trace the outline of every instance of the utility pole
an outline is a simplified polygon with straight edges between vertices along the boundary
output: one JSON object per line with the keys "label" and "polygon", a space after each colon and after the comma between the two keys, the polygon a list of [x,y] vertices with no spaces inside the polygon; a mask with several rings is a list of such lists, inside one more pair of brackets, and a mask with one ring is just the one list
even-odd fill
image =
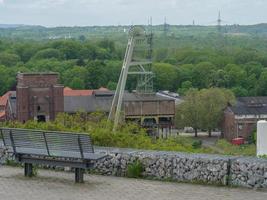
{"label": "utility pole", "polygon": [[220,10],[218,14],[217,25],[218,33],[221,34],[221,29],[222,31],[221,26],[222,23],[221,16]]}
{"label": "utility pole", "polygon": [[164,34],[166,38],[168,32],[168,28],[169,28],[167,23],[167,19],[168,18],[164,17],[164,26],[163,24],[164,28]]}
{"label": "utility pole", "polygon": [[221,13],[219,10],[217,22],[218,39],[218,48],[220,51],[223,50],[224,47],[226,42],[224,36],[222,28],[222,23],[223,21],[221,17]]}

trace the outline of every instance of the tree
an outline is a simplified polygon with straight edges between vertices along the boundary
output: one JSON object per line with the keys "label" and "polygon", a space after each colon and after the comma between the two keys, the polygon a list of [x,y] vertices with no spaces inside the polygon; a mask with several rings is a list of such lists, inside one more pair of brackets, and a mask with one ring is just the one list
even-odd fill
{"label": "tree", "polygon": [[86,67],[88,71],[87,83],[90,88],[95,89],[99,88],[103,86],[106,86],[107,82],[107,78],[104,71],[105,67],[105,63],[100,61],[95,61],[88,63],[88,65]]}
{"label": "tree", "polygon": [[193,90],[188,91],[183,103],[182,103],[177,107],[176,114],[176,125],[179,127],[191,127],[193,128],[195,133],[195,137],[199,136],[198,135],[198,130],[201,126],[201,111],[200,107],[201,107],[199,91],[195,89],[191,89]]}
{"label": "tree", "polygon": [[186,81],[181,84],[181,88],[178,89],[178,94],[181,95],[185,95],[187,91],[189,91],[193,86],[192,87],[192,82],[188,81]]}
{"label": "tree", "polygon": [[178,68],[180,76],[180,81],[183,82],[188,81],[193,82],[193,73],[194,65],[190,64],[185,64],[178,67]]}
{"label": "tree", "polygon": [[211,88],[209,89],[204,89],[199,92],[199,100],[201,104],[200,108],[200,112],[201,118],[200,117],[201,124],[201,128],[209,130],[208,131],[209,137],[211,137],[211,131],[216,128],[217,128],[223,116],[223,111],[226,107],[228,103],[233,102],[235,98],[232,92],[228,90],[216,88]]}
{"label": "tree", "polygon": [[248,91],[244,88],[242,86],[239,86],[231,88],[232,92],[238,97],[243,97],[248,96]]}
{"label": "tree", "polygon": [[12,54],[4,52],[2,53],[0,53],[0,64],[10,67],[13,67],[20,61],[20,57],[19,56],[15,54]]}
{"label": "tree", "polygon": [[46,48],[48,49],[44,49],[37,52],[33,57],[33,59],[37,60],[44,59],[49,59],[53,58],[60,59],[62,58],[62,55],[60,51],[56,49],[50,48]]}
{"label": "tree", "polygon": [[259,95],[266,96],[267,94],[267,70],[265,69],[261,74],[259,79],[258,82],[257,94]]}
{"label": "tree", "polygon": [[253,61],[254,62],[249,62],[244,65],[244,69],[246,70],[247,75],[250,75],[255,74],[256,78],[260,78],[259,77],[263,69],[263,67],[261,63]]}
{"label": "tree", "polygon": [[224,89],[214,88],[208,89],[203,89],[199,91],[195,89],[189,90],[185,97],[184,102],[180,104],[177,108],[176,113],[176,125],[179,127],[184,127],[188,126],[193,128],[195,133],[195,137],[197,137],[198,129],[207,129],[210,137],[211,135],[211,131],[219,126],[219,123],[223,115],[223,111],[225,107],[226,107],[228,103],[234,103],[235,98],[232,92],[228,90]]}
{"label": "tree", "polygon": [[179,85],[178,80],[178,69],[176,68],[172,65],[164,63],[157,63],[153,65],[153,71],[155,74],[155,88],[158,90],[169,90],[174,91],[176,90],[178,85]]}
{"label": "tree", "polygon": [[75,76],[69,84],[69,88],[70,87],[74,89],[84,89],[85,87],[85,85],[84,80],[79,79],[81,78],[76,77]]}
{"label": "tree", "polygon": [[82,67],[78,66],[76,66],[73,68],[65,71],[63,75],[63,80],[65,85],[75,89],[84,89],[86,85],[85,80],[86,82],[87,75],[88,73],[86,69]]}
{"label": "tree", "polygon": [[53,48],[57,49],[62,53],[64,58],[68,60],[69,59],[77,59],[79,57],[81,46],[81,44],[76,41],[72,40],[61,40],[63,41],[58,41],[53,43],[52,46]]}
{"label": "tree", "polygon": [[79,38],[80,41],[83,42],[87,39],[86,38],[84,35],[80,35]]}
{"label": "tree", "polygon": [[11,87],[15,84],[16,76],[16,71],[12,69],[6,67],[2,65],[0,65],[0,72],[1,76],[0,81],[0,96],[1,96],[9,90],[10,90]]}
{"label": "tree", "polygon": [[238,65],[232,64],[228,64],[225,68],[226,71],[229,77],[229,86],[231,87],[238,86],[242,86],[246,78],[246,72]]}
{"label": "tree", "polygon": [[14,50],[17,55],[20,56],[21,61],[23,61],[25,63],[29,61],[34,54],[38,51],[39,47],[36,43],[30,42],[26,43],[18,43],[14,46]]}
{"label": "tree", "polygon": [[111,82],[108,82],[107,87],[109,90],[116,90],[117,84],[118,83],[113,82],[109,81]]}
{"label": "tree", "polygon": [[201,62],[196,65],[193,70],[193,85],[194,87],[202,89],[202,88],[206,88],[214,86],[214,81],[213,81],[215,76],[216,70],[216,68],[212,63],[208,62]]}

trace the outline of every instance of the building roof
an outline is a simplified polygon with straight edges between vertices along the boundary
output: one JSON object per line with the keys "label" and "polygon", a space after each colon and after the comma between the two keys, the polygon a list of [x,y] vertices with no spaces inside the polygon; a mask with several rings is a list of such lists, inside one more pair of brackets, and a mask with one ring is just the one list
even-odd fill
{"label": "building roof", "polygon": [[126,101],[163,101],[174,100],[171,98],[159,95],[154,93],[155,94],[146,94],[130,93],[126,92],[124,95],[124,96],[123,100]]}
{"label": "building roof", "polygon": [[230,109],[234,114],[239,115],[258,115],[267,114],[267,97],[239,97],[238,96],[236,105],[232,106],[230,106]]}
{"label": "building roof", "polygon": [[3,119],[5,116],[5,111],[1,111],[0,114],[0,119]]}
{"label": "building roof", "polygon": [[[74,113],[78,111],[93,112],[98,111],[109,112],[112,102],[114,94],[114,92],[110,91],[103,91],[97,90],[90,96],[64,96],[64,111],[70,113]],[[148,102],[155,101],[170,101],[168,100],[174,101],[173,99],[154,94],[146,95],[142,95],[135,93],[130,93],[126,92],[124,95],[123,101],[125,102],[134,101],[150,101]]]}
{"label": "building roof", "polygon": [[110,91],[110,90],[104,87],[101,87],[97,90],[102,91]]}
{"label": "building roof", "polygon": [[0,106],[6,106],[6,105],[8,101],[9,96],[17,92],[14,91],[9,91],[6,93],[1,97],[0,98]]}
{"label": "building roof", "polygon": [[24,72],[22,73],[20,72],[16,75],[22,76],[20,75],[25,76],[36,76],[34,75],[39,76],[42,75],[40,76],[45,75],[59,75],[59,73],[55,72]]}
{"label": "building roof", "polygon": [[184,102],[183,98],[180,96],[179,95],[179,94],[167,91],[160,91],[156,93],[158,95],[169,98],[174,100],[176,105],[178,105]]}
{"label": "building roof", "polygon": [[90,96],[92,95],[94,90],[73,90],[70,88],[64,88],[64,96]]}
{"label": "building roof", "polygon": [[73,89],[69,87],[65,87],[64,90],[64,96],[90,96],[94,94],[99,94],[103,93],[104,94],[108,92],[108,93],[112,92],[110,91],[106,88],[102,87],[96,90],[73,90]]}

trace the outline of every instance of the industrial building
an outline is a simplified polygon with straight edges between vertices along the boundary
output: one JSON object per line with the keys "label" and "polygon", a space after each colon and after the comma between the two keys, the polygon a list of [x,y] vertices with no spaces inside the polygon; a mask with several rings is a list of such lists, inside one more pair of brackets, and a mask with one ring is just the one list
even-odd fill
{"label": "industrial building", "polygon": [[235,138],[240,137],[242,137],[247,140],[250,138],[252,133],[256,130],[257,122],[260,120],[267,120],[267,97],[238,97],[235,105],[230,105],[225,109],[224,114],[222,129],[222,133],[223,137],[230,141]]}
{"label": "industrial building", "polygon": [[[16,120],[23,123],[29,120],[44,121],[54,120],[57,114],[64,112],[69,114],[73,114],[79,111],[90,113],[100,111],[108,114],[110,110],[112,102],[115,93],[105,88],[101,88],[94,90],[75,90],[64,86],[58,83],[59,79],[59,75],[56,73],[19,73],[17,76],[17,86],[16,91],[10,91],[8,92],[0,98],[0,105],[1,121],[12,120]],[[172,98],[153,93],[149,94],[142,94],[125,92],[124,94],[122,107],[123,117],[126,121],[134,121],[144,126],[156,126],[162,128],[171,128],[175,114],[175,100]]]}

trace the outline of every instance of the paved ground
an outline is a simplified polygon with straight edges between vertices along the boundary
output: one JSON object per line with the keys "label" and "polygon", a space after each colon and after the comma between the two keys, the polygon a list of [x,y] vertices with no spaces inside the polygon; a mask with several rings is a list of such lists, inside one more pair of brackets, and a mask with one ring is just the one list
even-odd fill
{"label": "paved ground", "polygon": [[235,200],[267,200],[267,191],[258,191],[243,189],[220,187],[205,186],[197,185],[173,183],[156,181],[129,179],[125,178],[85,175],[85,184],[74,184],[73,182],[74,178],[72,173],[56,172],[53,171],[39,170],[37,177],[31,179],[23,177],[23,168],[2,167],[0,169],[0,199],[7,200],[83,200],[87,199],[92,200],[161,200],[180,200]]}

